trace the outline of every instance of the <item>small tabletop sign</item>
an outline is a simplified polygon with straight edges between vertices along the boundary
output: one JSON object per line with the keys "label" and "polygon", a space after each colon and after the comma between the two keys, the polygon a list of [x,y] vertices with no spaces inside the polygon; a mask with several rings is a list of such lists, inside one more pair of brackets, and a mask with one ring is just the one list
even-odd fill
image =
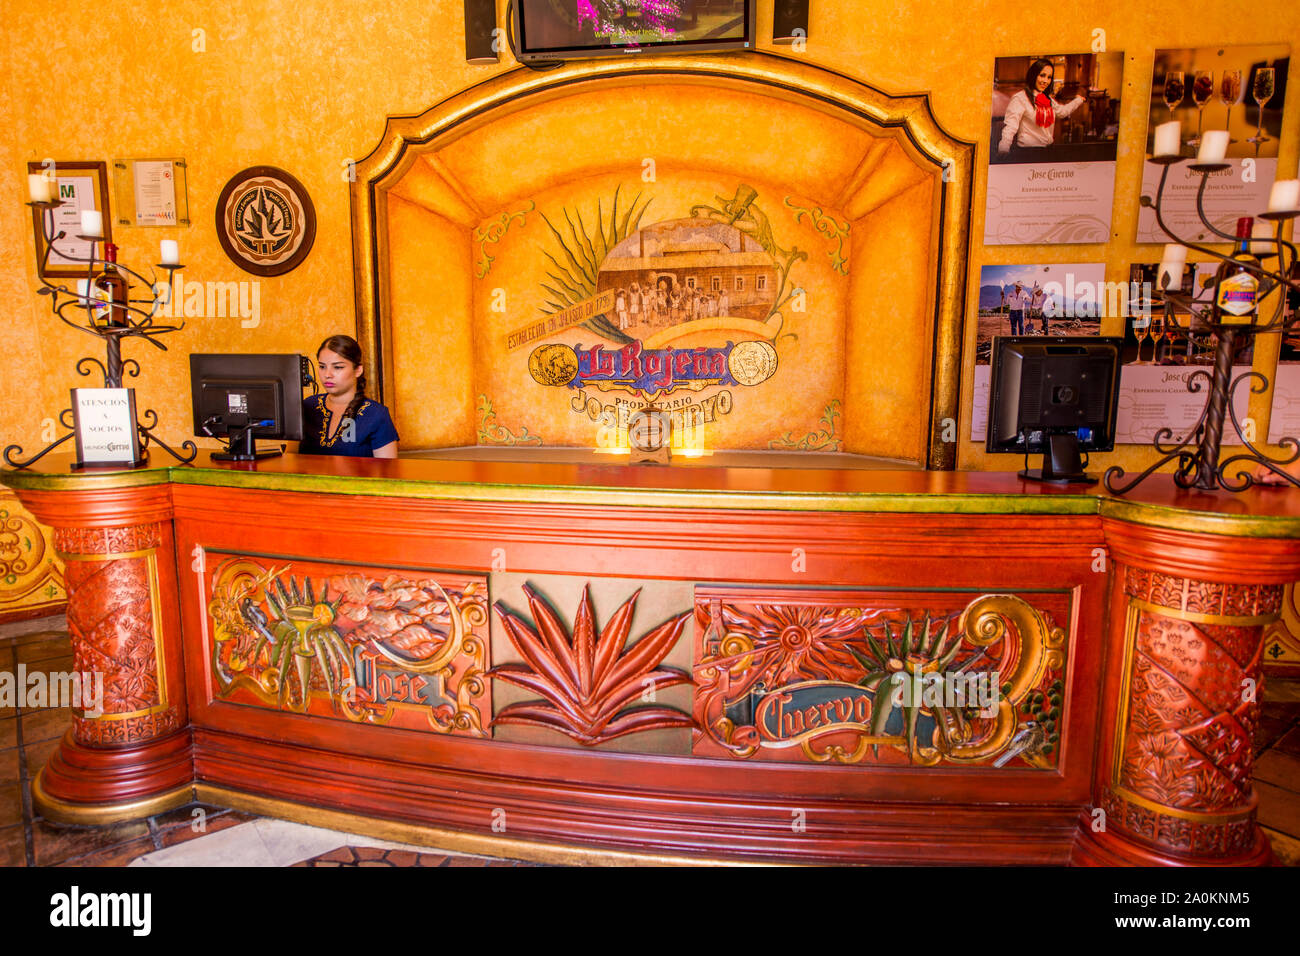
{"label": "small tabletop sign", "polygon": [[651,403],[635,412],[628,421],[628,439],[632,463],[650,463],[667,464],[671,459],[671,419],[657,404]]}
{"label": "small tabletop sign", "polygon": [[130,467],[144,463],[139,441],[133,388],[75,388],[71,390],[75,430],[77,467],[124,465]]}

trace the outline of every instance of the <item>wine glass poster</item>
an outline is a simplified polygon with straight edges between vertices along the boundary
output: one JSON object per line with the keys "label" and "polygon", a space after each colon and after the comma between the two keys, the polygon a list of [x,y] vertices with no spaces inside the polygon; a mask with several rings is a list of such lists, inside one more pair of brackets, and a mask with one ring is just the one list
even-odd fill
{"label": "wine glass poster", "polygon": [[991,378],[990,366],[993,338],[1000,335],[1100,335],[1102,316],[1119,313],[1124,308],[1122,298],[1114,296],[1105,282],[1105,264],[989,265],[981,267],[977,314],[976,360],[971,421],[971,441],[985,441]]}
{"label": "wine glass poster", "polygon": [[[1282,330],[1260,336],[1261,340],[1275,339],[1278,352],[1278,362],[1273,378],[1273,390],[1268,441],[1275,444],[1284,436],[1300,437],[1300,331],[1293,328],[1289,330],[1284,325]],[[1300,313],[1300,291],[1289,292],[1284,306],[1286,323],[1293,322]],[[1261,349],[1265,348],[1265,341],[1261,341]]]}
{"label": "wine glass poster", "polygon": [[[1205,132],[1228,130],[1227,169],[1211,175],[1204,192],[1205,217],[1217,228],[1233,235],[1237,218],[1264,212],[1277,173],[1279,145],[1289,63],[1289,46],[1284,44],[1156,50],[1154,61],[1145,154],[1153,156],[1155,127],[1175,120],[1179,122],[1180,154],[1190,160],[1197,156]],[[1186,162],[1170,166],[1160,208],[1166,227],[1182,240],[1223,242],[1211,235],[1197,215],[1196,200],[1202,177]],[[1139,210],[1136,242],[1170,242],[1170,238],[1160,229],[1154,210],[1145,206]],[[1163,167],[1148,162],[1143,164],[1141,195],[1155,197]]]}
{"label": "wine glass poster", "polygon": [[[1169,427],[1175,431],[1175,445],[1195,426],[1205,405],[1206,390],[1188,391],[1187,381],[1195,370],[1208,371],[1213,362],[1216,342],[1214,334],[1191,329],[1191,313],[1172,311],[1166,316],[1164,297],[1159,279],[1159,263],[1134,263],[1130,266],[1128,303],[1116,426],[1116,444],[1150,444],[1159,429]],[[1214,282],[1214,263],[1185,263],[1170,287],[1190,294]],[[1242,341],[1243,348],[1234,359],[1233,376],[1250,370],[1250,342]],[[1242,420],[1247,415],[1248,395],[1244,389],[1234,396],[1233,407]],[[1224,435],[1224,444],[1231,443],[1230,429]]]}
{"label": "wine glass poster", "polygon": [[1123,72],[1122,52],[1077,54],[1046,54],[999,58],[995,60],[984,242],[989,245],[1059,243],[1097,243],[1109,240]]}

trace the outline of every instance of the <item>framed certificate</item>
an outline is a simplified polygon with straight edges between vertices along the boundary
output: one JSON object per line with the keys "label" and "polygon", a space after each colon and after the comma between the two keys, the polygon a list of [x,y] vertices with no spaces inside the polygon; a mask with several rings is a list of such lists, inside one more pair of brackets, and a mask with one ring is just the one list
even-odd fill
{"label": "framed certificate", "polygon": [[113,164],[113,185],[117,224],[129,226],[190,226],[187,190],[187,163],[182,157],[161,159],[114,159]]}
{"label": "framed certificate", "polygon": [[[55,162],[53,168],[57,185],[56,196],[62,204],[49,212],[33,206],[33,226],[38,274],[45,277],[69,277],[84,276],[87,272],[86,260],[91,256],[92,243],[75,238],[81,233],[81,212],[95,209],[102,214],[103,242],[112,242],[111,220],[109,210],[107,168],[105,162]],[[53,215],[53,234],[66,233],[45,262],[46,247],[42,218]],[[28,162],[29,174],[47,173],[49,167],[44,162]]]}
{"label": "framed certificate", "polygon": [[76,448],[76,467],[115,466],[133,467],[145,463],[140,446],[133,388],[73,388],[71,392]]}

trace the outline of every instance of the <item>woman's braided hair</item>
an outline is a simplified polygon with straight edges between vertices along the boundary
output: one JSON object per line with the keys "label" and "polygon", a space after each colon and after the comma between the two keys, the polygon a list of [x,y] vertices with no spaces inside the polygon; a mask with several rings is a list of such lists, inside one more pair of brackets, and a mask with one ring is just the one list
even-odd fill
{"label": "woman's braided hair", "polygon": [[[335,353],[346,360],[358,366],[362,366],[362,351],[358,342],[350,336],[340,334],[331,336],[322,342],[317,353],[318,360],[320,353],[327,350]],[[356,392],[343,416],[344,420],[355,417],[366,397],[365,373],[363,368],[356,379]]]}

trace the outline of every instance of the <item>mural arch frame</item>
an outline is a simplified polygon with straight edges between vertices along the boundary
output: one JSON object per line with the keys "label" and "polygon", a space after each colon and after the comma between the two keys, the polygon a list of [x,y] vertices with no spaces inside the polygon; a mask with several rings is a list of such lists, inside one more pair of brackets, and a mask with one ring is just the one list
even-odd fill
{"label": "mural arch frame", "polygon": [[379,145],[355,165],[350,191],[357,338],[363,346],[372,394],[392,405],[395,377],[390,344],[393,340],[387,290],[388,260],[385,190],[397,184],[424,151],[438,149],[497,120],[542,103],[584,92],[599,84],[685,83],[728,87],[797,104],[836,117],[873,135],[898,143],[917,166],[934,177],[937,201],[930,233],[930,372],[923,466],[941,471],[956,468],[957,442],[942,440],[956,432],[946,423],[958,421],[975,145],[947,134],[935,118],[926,94],[891,95],[843,74],[795,58],[763,52],[573,62],[543,73],[520,66],[451,96],[418,115],[389,116]]}

